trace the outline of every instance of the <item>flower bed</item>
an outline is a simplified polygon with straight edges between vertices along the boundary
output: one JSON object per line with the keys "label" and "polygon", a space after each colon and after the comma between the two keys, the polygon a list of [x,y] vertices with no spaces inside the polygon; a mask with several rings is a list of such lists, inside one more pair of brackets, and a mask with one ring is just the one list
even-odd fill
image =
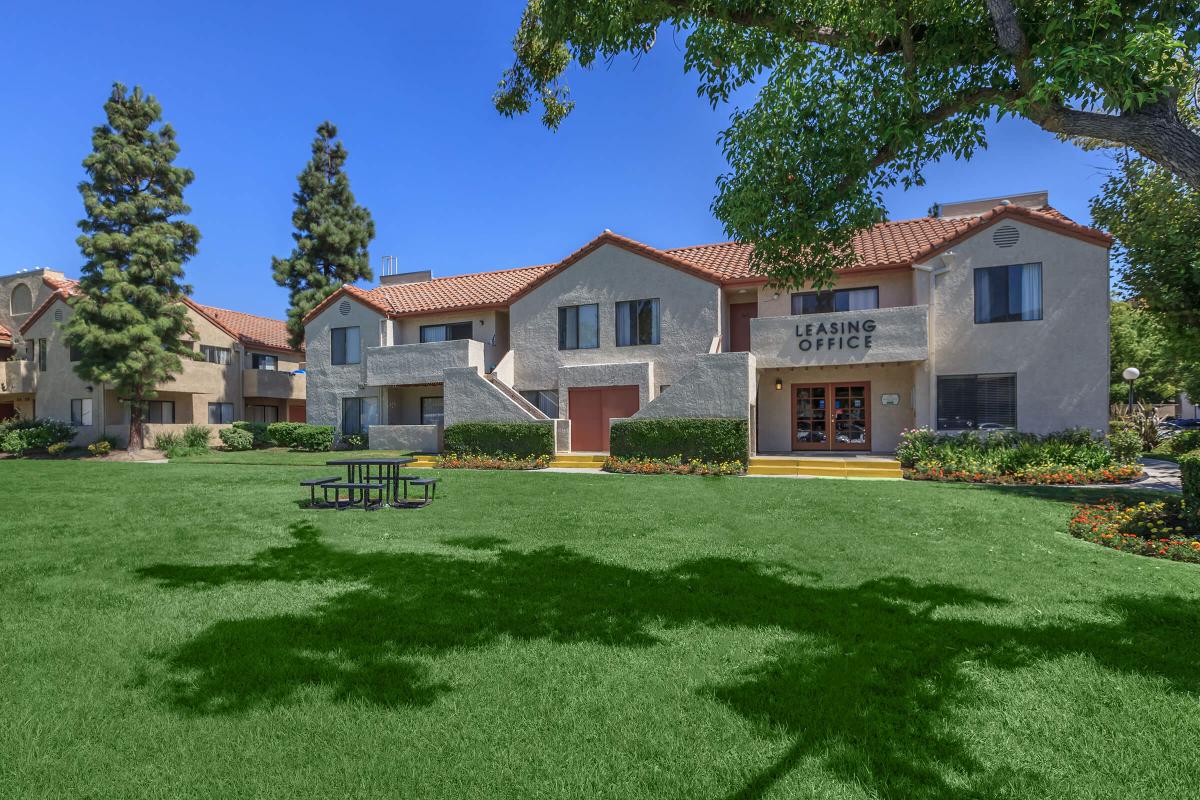
{"label": "flower bed", "polygon": [[986,468],[975,470],[949,469],[939,464],[933,463],[903,469],[904,477],[911,480],[984,483],[1008,485],[1087,485],[1101,483],[1124,483],[1138,480],[1144,474],[1139,465],[1125,465],[1094,469],[1071,467],[1052,467],[1024,469],[1009,473],[997,472]]}
{"label": "flower bed", "polygon": [[604,461],[603,470],[609,472],[631,474],[682,474],[715,476],[720,475],[738,475],[745,471],[745,465],[740,461],[704,462],[697,459],[684,461],[680,458],[655,459],[649,458],[638,459],[610,457]]}
{"label": "flower bed", "polygon": [[1076,505],[1068,527],[1069,533],[1077,538],[1126,552],[1147,556],[1196,563],[1200,563],[1200,533],[1189,532],[1182,500],[1178,497],[1154,502],[1140,502],[1135,505],[1125,505],[1108,499],[1099,504]]}
{"label": "flower bed", "polygon": [[1006,484],[1077,485],[1130,482],[1142,476],[1142,467],[1135,462],[1141,446],[1129,440],[1128,430],[1118,429],[1105,439],[1096,438],[1089,430],[1077,429],[1041,436],[1004,431],[939,435],[926,428],[903,431],[897,453],[905,478],[916,480],[957,481]]}
{"label": "flower bed", "polygon": [[544,455],[533,457],[520,458],[512,456],[497,456],[447,453],[439,457],[436,462],[437,467],[445,469],[523,470],[543,469],[550,465],[551,457]]}

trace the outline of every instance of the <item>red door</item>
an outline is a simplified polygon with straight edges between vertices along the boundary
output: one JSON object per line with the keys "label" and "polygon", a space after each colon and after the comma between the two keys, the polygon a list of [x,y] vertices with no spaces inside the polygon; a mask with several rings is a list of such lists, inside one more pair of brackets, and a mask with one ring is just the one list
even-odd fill
{"label": "red door", "polygon": [[306,420],[306,404],[301,403],[289,405],[287,410],[288,420],[290,422],[304,423]]}
{"label": "red door", "polygon": [[750,321],[758,316],[758,306],[757,302],[730,304],[730,352],[749,352],[751,343],[750,330]]}
{"label": "red door", "polygon": [[571,423],[571,449],[575,451],[596,452],[608,452],[611,419],[631,417],[639,408],[639,391],[637,386],[571,388],[568,392],[569,416]]}
{"label": "red door", "polygon": [[0,421],[2,421],[15,417],[16,413],[15,404],[11,402],[0,402]]}

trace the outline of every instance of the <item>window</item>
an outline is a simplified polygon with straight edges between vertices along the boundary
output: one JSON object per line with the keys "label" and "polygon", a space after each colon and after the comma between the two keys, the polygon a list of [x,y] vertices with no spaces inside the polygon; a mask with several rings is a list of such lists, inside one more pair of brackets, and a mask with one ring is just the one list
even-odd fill
{"label": "window", "polygon": [[436,397],[424,397],[420,398],[420,412],[422,425],[435,425],[442,426],[444,418],[443,412],[444,402],[443,397],[438,396]]}
{"label": "window", "polygon": [[379,405],[377,397],[365,397],[361,398],[343,398],[342,433],[348,435],[366,433],[370,425],[379,425]]}
{"label": "window", "polygon": [[19,284],[13,288],[10,297],[10,316],[19,316],[31,313],[32,309],[32,294],[30,289],[25,284]]}
{"label": "window", "polygon": [[47,369],[47,339],[43,338],[37,340],[37,354],[38,370],[44,373]]}
{"label": "window", "polygon": [[199,349],[204,361],[215,364],[222,365],[227,365],[230,360],[231,353],[230,349],[201,344]]}
{"label": "window", "polygon": [[262,423],[274,423],[279,421],[279,411],[278,407],[269,405],[248,405],[246,411],[247,421]]}
{"label": "window", "polygon": [[208,422],[211,424],[228,424],[234,422],[234,407],[233,403],[226,403],[219,402],[208,404]]}
{"label": "window", "polygon": [[985,323],[1028,320],[1041,320],[1043,316],[1042,301],[1042,264],[1035,263],[1019,265],[979,268],[974,271],[975,307],[975,323]]}
{"label": "window", "polygon": [[426,343],[468,339],[472,339],[472,322],[453,323],[420,326],[420,343]]}
{"label": "window", "polygon": [[656,298],[621,302],[616,304],[616,346],[647,345],[655,345],[660,343],[660,325],[659,300]]}
{"label": "window", "polygon": [[862,287],[864,288],[843,289],[798,293],[792,295],[792,315],[828,313],[877,309],[879,305],[878,294],[878,287]]}
{"label": "window", "polygon": [[356,327],[331,328],[331,364],[336,365],[358,364],[360,360],[360,328]]}
{"label": "window", "polygon": [[174,401],[150,401],[148,405],[146,421],[150,423],[169,424],[175,424],[175,405]]}
{"label": "window", "polygon": [[90,397],[81,399],[74,399],[70,401],[71,426],[80,427],[91,426],[93,423],[93,401]]}
{"label": "window", "polygon": [[558,395],[556,390],[528,390],[520,392],[521,396],[541,411],[549,418],[558,418]]}
{"label": "window", "polygon": [[82,352],[76,345],[68,345],[69,353],[69,359],[71,363],[76,363],[82,360]]}
{"label": "window", "polygon": [[981,427],[1016,427],[1016,376],[1012,374],[937,376],[937,424],[939,429],[950,430],[977,429]]}
{"label": "window", "polygon": [[278,369],[278,360],[277,356],[254,353],[251,356],[251,363],[252,369],[261,370],[271,370],[273,371]]}
{"label": "window", "polygon": [[598,348],[599,344],[598,319],[598,304],[560,307],[558,322],[559,350],[566,350]]}

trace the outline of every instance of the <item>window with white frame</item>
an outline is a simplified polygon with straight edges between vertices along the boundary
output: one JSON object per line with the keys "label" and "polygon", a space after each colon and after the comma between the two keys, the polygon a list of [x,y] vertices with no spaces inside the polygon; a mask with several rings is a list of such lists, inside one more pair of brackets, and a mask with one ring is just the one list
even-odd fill
{"label": "window with white frame", "polygon": [[93,425],[93,401],[90,397],[89,398],[73,399],[70,402],[71,425],[75,427],[85,427]]}

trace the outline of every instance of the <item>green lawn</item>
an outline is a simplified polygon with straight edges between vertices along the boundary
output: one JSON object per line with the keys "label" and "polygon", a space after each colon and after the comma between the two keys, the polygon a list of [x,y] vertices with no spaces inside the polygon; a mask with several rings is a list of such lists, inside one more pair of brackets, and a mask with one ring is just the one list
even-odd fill
{"label": "green lawn", "polygon": [[351,457],[374,458],[392,458],[408,455],[408,451],[382,450],[369,450],[332,452],[304,452],[275,447],[242,451],[230,451],[219,449],[213,449],[204,453],[178,457],[176,461],[194,464],[232,464],[267,465],[324,466],[328,460]]}
{"label": "green lawn", "polygon": [[0,797],[27,798],[889,798],[1179,798],[1196,795],[1200,765],[1200,568],[1093,547],[1063,534],[1073,492],[900,482],[445,472],[435,505],[417,511],[341,512],[302,510],[296,481],[314,470],[288,466],[2,461],[0,479],[9,489],[0,537]]}

